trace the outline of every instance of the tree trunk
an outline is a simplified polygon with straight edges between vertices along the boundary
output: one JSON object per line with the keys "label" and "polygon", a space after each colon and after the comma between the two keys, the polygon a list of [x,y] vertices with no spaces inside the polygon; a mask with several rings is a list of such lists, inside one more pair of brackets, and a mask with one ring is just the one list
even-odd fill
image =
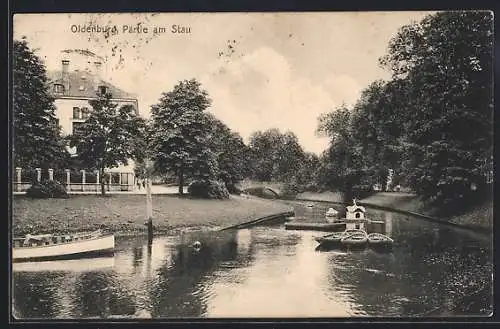
{"label": "tree trunk", "polygon": [[182,165],[179,172],[179,190],[178,190],[180,195],[183,195],[184,193],[184,173]]}
{"label": "tree trunk", "polygon": [[101,195],[104,196],[105,194],[105,181],[104,172],[104,168],[102,168],[104,167],[100,168],[100,173],[101,183],[100,181],[101,187]]}
{"label": "tree trunk", "polygon": [[346,211],[347,211],[346,207],[352,204],[353,194],[352,189],[351,187],[347,187],[342,193],[342,205],[343,207],[340,212],[339,217],[341,218],[345,218],[346,216]]}

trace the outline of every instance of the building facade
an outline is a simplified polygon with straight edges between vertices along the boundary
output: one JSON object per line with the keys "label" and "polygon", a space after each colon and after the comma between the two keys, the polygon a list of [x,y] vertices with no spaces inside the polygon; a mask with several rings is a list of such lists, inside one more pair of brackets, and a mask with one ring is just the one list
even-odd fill
{"label": "building facade", "polygon": [[[139,115],[137,97],[133,94],[126,92],[106,81],[102,77],[102,62],[98,60],[90,61],[86,61],[86,65],[82,65],[81,61],[76,63],[73,68],[69,58],[65,58],[61,60],[61,66],[60,70],[52,71],[47,72],[50,91],[55,100],[56,114],[63,136],[71,135],[75,131],[83,124],[88,117],[92,108],[89,101],[98,98],[99,93],[110,93],[112,98],[112,102],[118,104],[118,108],[124,105],[132,105],[135,109],[137,115]],[[121,184],[135,186],[134,163],[131,159],[127,165],[123,165],[117,168],[110,168],[109,172],[116,173],[120,173],[120,179]],[[76,149],[67,147],[71,155],[76,155]]]}

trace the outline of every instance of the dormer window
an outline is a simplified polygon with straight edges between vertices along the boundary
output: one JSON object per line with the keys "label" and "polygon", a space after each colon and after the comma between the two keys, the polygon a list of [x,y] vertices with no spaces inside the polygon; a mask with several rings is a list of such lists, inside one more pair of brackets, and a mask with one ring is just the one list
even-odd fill
{"label": "dormer window", "polygon": [[54,93],[56,93],[60,94],[64,92],[64,86],[61,84],[54,84]]}
{"label": "dormer window", "polygon": [[99,94],[103,95],[107,94],[107,86],[101,85],[98,88],[98,90]]}

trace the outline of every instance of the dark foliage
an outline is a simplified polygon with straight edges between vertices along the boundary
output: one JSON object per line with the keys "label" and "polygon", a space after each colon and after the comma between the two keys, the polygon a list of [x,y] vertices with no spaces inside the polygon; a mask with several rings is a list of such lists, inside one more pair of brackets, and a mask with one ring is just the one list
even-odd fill
{"label": "dark foliage", "polygon": [[223,183],[217,181],[211,180],[197,180],[193,182],[188,186],[188,192],[190,196],[195,198],[216,199],[229,199],[229,193],[227,189]]}
{"label": "dark foliage", "polygon": [[33,198],[65,198],[69,197],[63,184],[57,181],[46,180],[40,183],[36,183],[31,186],[26,192],[26,196]]}

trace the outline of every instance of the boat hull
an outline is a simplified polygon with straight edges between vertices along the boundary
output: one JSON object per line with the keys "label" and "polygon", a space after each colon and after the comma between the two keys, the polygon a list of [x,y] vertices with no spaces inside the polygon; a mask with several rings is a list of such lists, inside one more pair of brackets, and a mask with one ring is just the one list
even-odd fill
{"label": "boat hull", "polygon": [[32,262],[17,262],[12,265],[12,271],[15,272],[84,272],[100,270],[113,269],[115,262],[115,258],[111,256],[112,257],[98,257],[64,260],[55,260]]}
{"label": "boat hull", "polygon": [[341,243],[346,246],[363,246],[367,244],[368,240],[367,235],[365,234],[358,233],[355,233],[344,236],[341,240]]}
{"label": "boat hull", "polygon": [[368,243],[373,247],[388,247],[392,245],[393,244],[393,240],[391,238],[381,234],[376,233],[374,234],[369,234],[368,237]]}
{"label": "boat hull", "polygon": [[12,261],[15,262],[32,261],[63,260],[70,259],[108,256],[114,253],[115,242],[114,235],[106,235],[86,240],[76,241],[52,245],[44,246],[13,248],[12,251]]}
{"label": "boat hull", "polygon": [[341,239],[343,236],[343,234],[341,233],[336,233],[328,235],[321,237],[317,237],[315,240],[322,246],[336,246],[340,244]]}

